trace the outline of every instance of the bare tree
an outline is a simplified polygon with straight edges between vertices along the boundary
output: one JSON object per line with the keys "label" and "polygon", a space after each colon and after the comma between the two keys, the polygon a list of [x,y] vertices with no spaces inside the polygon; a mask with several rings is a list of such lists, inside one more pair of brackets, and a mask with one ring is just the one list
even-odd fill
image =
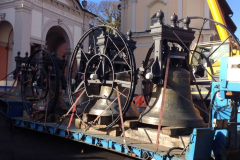
{"label": "bare tree", "polygon": [[99,16],[91,21],[92,25],[106,24],[107,25],[112,26],[118,29],[120,29],[121,23],[121,13],[119,9],[120,2],[116,0],[104,0],[99,3],[97,3],[93,1],[90,1],[89,0],[87,9],[91,12]]}

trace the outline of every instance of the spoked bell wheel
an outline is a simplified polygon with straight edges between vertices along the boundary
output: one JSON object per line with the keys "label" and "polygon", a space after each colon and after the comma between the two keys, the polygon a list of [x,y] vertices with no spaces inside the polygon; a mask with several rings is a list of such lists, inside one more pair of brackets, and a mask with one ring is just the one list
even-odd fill
{"label": "spoked bell wheel", "polygon": [[[81,96],[77,104],[77,108],[78,116],[85,125],[90,125],[93,127],[102,129],[111,127],[117,123],[121,114],[124,115],[127,111],[131,103],[135,88],[136,82],[135,73],[136,69],[134,56],[125,36],[116,29],[108,26],[97,26],[88,30],[82,37],[78,43],[71,57],[70,64],[68,70],[68,89],[70,102],[73,104],[81,94]],[[99,127],[99,121],[102,117],[106,117],[111,118],[103,125]],[[88,120],[82,119],[85,113],[92,115],[95,115],[94,119]],[[89,44],[89,48],[83,48],[84,44]]]}
{"label": "spoked bell wheel", "polygon": [[[22,99],[24,107],[28,115],[32,118],[37,120],[41,120],[50,115],[53,111],[58,99],[60,82],[59,81],[59,72],[57,64],[52,54],[45,50],[38,50],[33,52],[27,61],[24,70],[22,77],[21,85]],[[31,76],[28,74],[31,73]],[[31,96],[28,94],[31,93]]]}

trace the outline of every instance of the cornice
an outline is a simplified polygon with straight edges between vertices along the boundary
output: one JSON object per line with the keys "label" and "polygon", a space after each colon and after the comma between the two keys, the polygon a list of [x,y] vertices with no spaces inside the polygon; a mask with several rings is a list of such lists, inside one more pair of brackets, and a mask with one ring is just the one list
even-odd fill
{"label": "cornice", "polygon": [[14,7],[16,11],[24,11],[31,12],[32,10],[32,3],[31,3],[28,1],[21,0],[19,1],[15,1]]}
{"label": "cornice", "polygon": [[132,3],[136,3],[138,1],[136,0],[129,0],[131,4]]}

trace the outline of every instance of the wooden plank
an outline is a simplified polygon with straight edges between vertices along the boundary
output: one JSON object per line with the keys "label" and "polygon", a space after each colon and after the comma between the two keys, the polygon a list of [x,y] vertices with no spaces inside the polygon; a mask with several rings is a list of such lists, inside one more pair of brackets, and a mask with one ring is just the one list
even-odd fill
{"label": "wooden plank", "polygon": [[[102,130],[98,130],[91,127],[87,130],[89,131],[93,131],[92,132],[105,135],[118,136],[121,134],[120,131],[120,127],[117,125],[114,126],[108,129]],[[86,127],[80,120],[76,118],[75,121],[75,128],[84,129],[82,130],[86,129]],[[96,127],[106,127],[103,125],[99,125]]]}
{"label": "wooden plank", "polygon": [[126,120],[124,123],[124,127],[129,128],[134,128],[138,126],[139,126],[139,121],[137,120]]}
{"label": "wooden plank", "polygon": [[[157,143],[156,142],[157,134],[157,129],[146,128],[142,128],[140,127],[137,129],[130,129],[126,130],[126,137],[132,138],[135,139],[139,139],[139,140],[153,144]],[[179,136],[172,136],[166,135],[161,133],[159,140],[159,145],[161,145],[167,147],[183,147],[189,143],[189,135],[185,136],[181,136],[183,140],[183,143]]]}
{"label": "wooden plank", "polygon": [[190,135],[192,133],[193,129],[194,128],[186,128],[172,127],[163,127],[162,129],[162,133],[166,135],[173,136],[177,136]]}

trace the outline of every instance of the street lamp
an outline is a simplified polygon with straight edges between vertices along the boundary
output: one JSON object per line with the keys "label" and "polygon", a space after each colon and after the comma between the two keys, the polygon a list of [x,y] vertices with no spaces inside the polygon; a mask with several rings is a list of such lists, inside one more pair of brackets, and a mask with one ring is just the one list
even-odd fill
{"label": "street lamp", "polygon": [[87,1],[85,0],[82,1],[82,6],[83,6],[85,10],[87,6]]}

